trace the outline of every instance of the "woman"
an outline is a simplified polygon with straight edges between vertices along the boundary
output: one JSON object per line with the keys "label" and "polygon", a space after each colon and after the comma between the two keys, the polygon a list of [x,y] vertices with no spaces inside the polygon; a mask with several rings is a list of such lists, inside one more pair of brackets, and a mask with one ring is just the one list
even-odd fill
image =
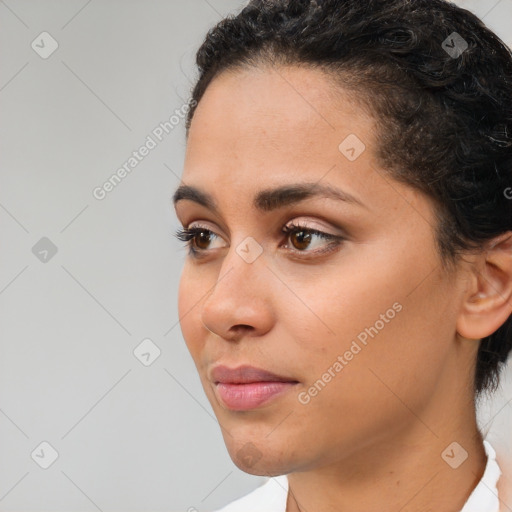
{"label": "woman", "polygon": [[501,471],[493,448],[477,429],[474,398],[497,388],[499,372],[511,349],[512,271],[512,55],[505,45],[471,13],[443,0],[270,0],[257,0],[210,30],[196,57],[200,75],[192,94],[193,104],[187,118],[187,146],[182,183],[174,194],[176,213],[184,228],[176,234],[189,248],[179,287],[179,312],[182,331],[234,463],[248,473],[273,477],[261,487],[221,511],[273,511],[498,512],[497,486]]}

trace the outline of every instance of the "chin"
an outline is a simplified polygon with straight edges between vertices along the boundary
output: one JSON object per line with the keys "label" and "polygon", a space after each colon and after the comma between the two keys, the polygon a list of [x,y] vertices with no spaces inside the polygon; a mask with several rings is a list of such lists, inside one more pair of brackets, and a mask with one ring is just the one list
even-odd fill
{"label": "chin", "polygon": [[244,445],[239,451],[229,454],[234,464],[242,471],[249,474],[259,476],[277,476],[289,473],[288,464],[280,457],[273,457],[264,452],[259,459],[257,455],[255,456],[248,453],[247,446],[249,445]]}
{"label": "chin", "polygon": [[235,465],[241,470],[252,475],[265,476],[276,476],[289,473],[293,464],[289,459],[291,454],[282,442],[276,437],[273,445],[265,436],[249,435],[238,435],[231,437],[227,433],[224,440],[230,457]]}

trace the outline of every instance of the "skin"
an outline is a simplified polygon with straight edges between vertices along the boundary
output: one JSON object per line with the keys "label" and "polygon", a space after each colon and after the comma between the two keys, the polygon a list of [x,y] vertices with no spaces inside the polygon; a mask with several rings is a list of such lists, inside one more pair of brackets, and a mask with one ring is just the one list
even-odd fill
{"label": "skin", "polygon": [[[436,247],[434,207],[428,196],[392,179],[377,163],[375,137],[379,124],[318,70],[292,67],[238,69],[215,77],[197,107],[189,132],[182,183],[200,188],[213,196],[219,207],[218,215],[191,200],[179,200],[175,206],[178,218],[184,227],[205,226],[217,236],[201,244],[205,255],[197,260],[187,255],[180,282],[178,302],[181,330],[221,428],[231,459],[245,472],[260,475],[288,474],[290,489],[286,511],[459,511],[482,476],[486,460],[473,406],[473,374],[479,338],[496,330],[511,313],[511,252],[509,238],[503,236],[492,250],[468,256],[452,271],[444,270]],[[209,377],[212,366],[221,363],[230,367],[249,364],[299,381],[292,389],[267,404],[250,411],[232,411],[222,404]],[[252,207],[252,199],[259,190],[303,182],[327,183],[355,196],[364,206],[333,199],[314,198],[273,211],[261,212]],[[298,401],[365,329],[374,325],[397,302],[402,308],[306,405]],[[280,230],[292,221],[346,238],[335,251],[323,256],[313,253],[330,243],[314,236],[309,245]],[[355,134],[367,147],[355,161],[349,161],[337,147],[350,134]],[[457,469],[452,469],[440,455],[455,440],[469,455]],[[250,236],[260,244],[263,253],[249,264],[235,251]],[[244,455],[248,442],[260,458],[250,465]]]}

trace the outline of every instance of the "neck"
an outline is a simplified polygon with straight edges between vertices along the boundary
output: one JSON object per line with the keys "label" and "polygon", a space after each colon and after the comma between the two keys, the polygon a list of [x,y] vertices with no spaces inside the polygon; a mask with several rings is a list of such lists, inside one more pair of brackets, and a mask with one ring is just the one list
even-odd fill
{"label": "neck", "polygon": [[[440,512],[460,511],[483,475],[486,463],[486,457],[482,439],[477,427],[474,405],[454,408],[454,401],[444,400],[446,410],[433,413],[425,410],[400,432],[367,446],[346,458],[336,463],[302,472],[288,474],[289,488],[286,512],[306,512],[314,510],[322,510],[326,512],[368,512],[378,510],[382,512],[425,512],[433,510]],[[453,450],[446,450],[455,440],[469,455],[460,465],[462,451],[456,444]],[[467,415],[455,417],[453,410],[467,410]]]}

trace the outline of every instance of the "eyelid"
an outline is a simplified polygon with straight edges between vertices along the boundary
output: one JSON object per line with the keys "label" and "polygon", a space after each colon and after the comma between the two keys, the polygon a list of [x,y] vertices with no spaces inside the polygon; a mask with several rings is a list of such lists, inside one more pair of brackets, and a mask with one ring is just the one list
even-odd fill
{"label": "eyelid", "polygon": [[[331,223],[327,221],[324,221],[324,225],[317,220],[313,220],[303,217],[296,217],[291,220],[285,224],[285,227],[289,225],[315,231],[319,231],[331,236],[336,237],[348,237],[346,231],[338,227],[332,227]],[[326,226],[325,223],[331,224],[331,227]]]}

